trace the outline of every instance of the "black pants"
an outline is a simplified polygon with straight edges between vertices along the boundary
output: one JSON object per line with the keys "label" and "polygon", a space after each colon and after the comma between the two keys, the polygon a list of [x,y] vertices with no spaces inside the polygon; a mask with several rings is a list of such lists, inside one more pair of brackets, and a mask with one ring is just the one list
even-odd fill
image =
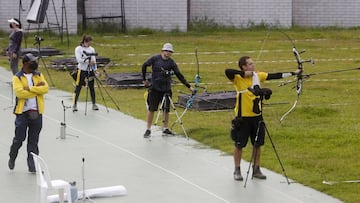
{"label": "black pants", "polygon": [[94,86],[95,80],[95,75],[93,71],[88,71],[78,70],[76,81],[76,86],[74,92],[75,95],[73,104],[76,104],[78,100],[78,98],[82,88],[82,86],[85,86],[87,81],[87,83],[88,87],[90,91],[90,94],[92,102],[94,105],[96,102]]}
{"label": "black pants", "polygon": [[21,147],[23,142],[26,138],[27,136],[27,162],[29,169],[35,169],[35,167],[32,155],[29,153],[32,152],[36,154],[39,154],[38,144],[39,140],[39,135],[42,128],[42,117],[41,113],[35,120],[30,119],[26,113],[22,113],[24,114],[20,114],[16,115],[15,124],[15,135],[13,139],[12,144],[10,148],[10,154],[9,152],[10,159],[15,160],[18,154],[18,151]]}

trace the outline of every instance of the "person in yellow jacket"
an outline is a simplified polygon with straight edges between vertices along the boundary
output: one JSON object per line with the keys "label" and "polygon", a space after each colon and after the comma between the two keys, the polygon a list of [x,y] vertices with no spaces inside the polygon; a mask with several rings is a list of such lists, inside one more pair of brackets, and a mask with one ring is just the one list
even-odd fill
{"label": "person in yellow jacket", "polygon": [[39,154],[38,144],[40,132],[42,128],[42,115],[44,112],[44,94],[48,93],[48,84],[43,75],[37,70],[38,66],[37,59],[33,54],[29,53],[23,57],[23,68],[13,76],[12,82],[14,91],[16,96],[16,101],[14,109],[14,114],[16,115],[15,124],[15,135],[12,141],[12,144],[10,148],[8,166],[10,170],[13,170],[15,166],[15,161],[18,155],[18,151],[21,147],[23,142],[27,136],[27,163],[29,172],[35,173],[36,171],[33,159],[30,153]]}

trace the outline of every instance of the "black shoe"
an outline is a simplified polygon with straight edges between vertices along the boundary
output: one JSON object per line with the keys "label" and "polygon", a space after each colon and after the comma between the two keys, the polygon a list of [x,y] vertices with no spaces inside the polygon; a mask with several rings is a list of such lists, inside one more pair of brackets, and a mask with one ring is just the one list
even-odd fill
{"label": "black shoe", "polygon": [[234,174],[234,180],[239,181],[243,181],[243,176],[242,178],[241,171],[240,170],[236,170],[236,172],[235,170],[233,176]]}
{"label": "black shoe", "polygon": [[9,159],[8,164],[9,169],[12,170],[14,169],[15,165],[15,160]]}
{"label": "black shoe", "polygon": [[77,112],[78,110],[77,105],[75,103],[72,108],[73,112]]}
{"label": "black shoe", "polygon": [[36,173],[36,169],[34,168],[30,168],[27,170],[31,173]]}
{"label": "black shoe", "polygon": [[165,136],[174,136],[175,134],[168,129],[164,129],[166,130],[163,130],[162,135]]}
{"label": "black shoe", "polygon": [[259,166],[256,166],[255,168],[254,166],[253,173],[252,177],[260,179],[265,179],[267,178],[261,171]]}
{"label": "black shoe", "polygon": [[151,135],[151,131],[148,129],[147,129],[144,134],[144,138],[149,138]]}

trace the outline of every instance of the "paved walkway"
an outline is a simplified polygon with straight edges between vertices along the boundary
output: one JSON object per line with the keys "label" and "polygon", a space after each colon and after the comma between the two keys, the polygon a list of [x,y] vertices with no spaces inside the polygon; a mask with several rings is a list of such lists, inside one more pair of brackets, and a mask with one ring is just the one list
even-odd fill
{"label": "paved walkway", "polygon": [[[264,169],[263,172],[268,176],[268,180],[248,180],[246,189],[243,182],[234,181],[232,177],[233,167],[232,157],[216,150],[210,149],[192,140],[188,140],[182,137],[162,137],[160,131],[153,130],[154,135],[151,141],[142,137],[145,127],[145,122],[131,117],[111,109],[107,112],[104,106],[100,106],[100,110],[96,112],[91,110],[89,106],[85,117],[85,103],[79,103],[79,109],[78,113],[72,113],[70,109],[66,111],[67,134],[66,139],[57,139],[60,135],[60,124],[63,120],[63,108],[61,102],[67,105],[71,105],[71,93],[52,89],[46,96],[46,111],[44,117],[44,124],[40,139],[40,154],[46,161],[53,177],[77,182],[78,189],[82,190],[83,181],[82,169],[84,165],[86,189],[122,185],[127,188],[128,195],[108,198],[92,199],[96,202],[103,203],[127,202],[166,203],[187,202],[191,203],[240,202],[265,203],[294,202],[322,202],[333,203],[341,201],[297,183],[287,184],[283,182],[287,180],[280,174]],[[1,136],[0,143],[0,150],[1,202],[14,203],[39,203],[39,190],[36,184],[36,176],[27,172],[26,159],[26,143],[22,148],[18,157],[14,170],[10,171],[7,166],[9,148],[14,132],[14,116],[12,112],[12,95],[10,85],[6,83],[11,80],[11,73],[0,67],[0,108],[2,112],[0,119]],[[242,173],[246,174],[248,163],[243,162]]]}

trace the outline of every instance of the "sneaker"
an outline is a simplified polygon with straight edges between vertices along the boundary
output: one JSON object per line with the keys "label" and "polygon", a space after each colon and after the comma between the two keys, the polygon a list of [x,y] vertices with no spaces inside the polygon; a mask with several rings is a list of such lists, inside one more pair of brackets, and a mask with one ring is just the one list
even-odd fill
{"label": "sneaker", "polygon": [[168,129],[164,129],[166,130],[163,130],[163,134],[161,135],[166,136],[174,136],[175,134]]}
{"label": "sneaker", "polygon": [[15,165],[15,160],[9,159],[8,164],[9,169],[12,170],[14,169]]}
{"label": "sneaker", "polygon": [[75,103],[72,108],[73,112],[79,111],[78,110],[77,105]]}
{"label": "sneaker", "polygon": [[234,180],[239,181],[243,181],[243,176],[242,178],[241,171],[239,170],[235,170],[233,176],[234,174]]}
{"label": "sneaker", "polygon": [[148,129],[147,129],[144,134],[144,138],[149,138],[151,134],[151,131]]}
{"label": "sneaker", "polygon": [[252,177],[260,179],[265,179],[267,178],[261,171],[259,166],[256,166],[255,168],[254,166],[253,173]]}
{"label": "sneaker", "polygon": [[93,110],[97,111],[98,110],[99,110],[98,106],[95,104],[93,104],[92,109]]}

